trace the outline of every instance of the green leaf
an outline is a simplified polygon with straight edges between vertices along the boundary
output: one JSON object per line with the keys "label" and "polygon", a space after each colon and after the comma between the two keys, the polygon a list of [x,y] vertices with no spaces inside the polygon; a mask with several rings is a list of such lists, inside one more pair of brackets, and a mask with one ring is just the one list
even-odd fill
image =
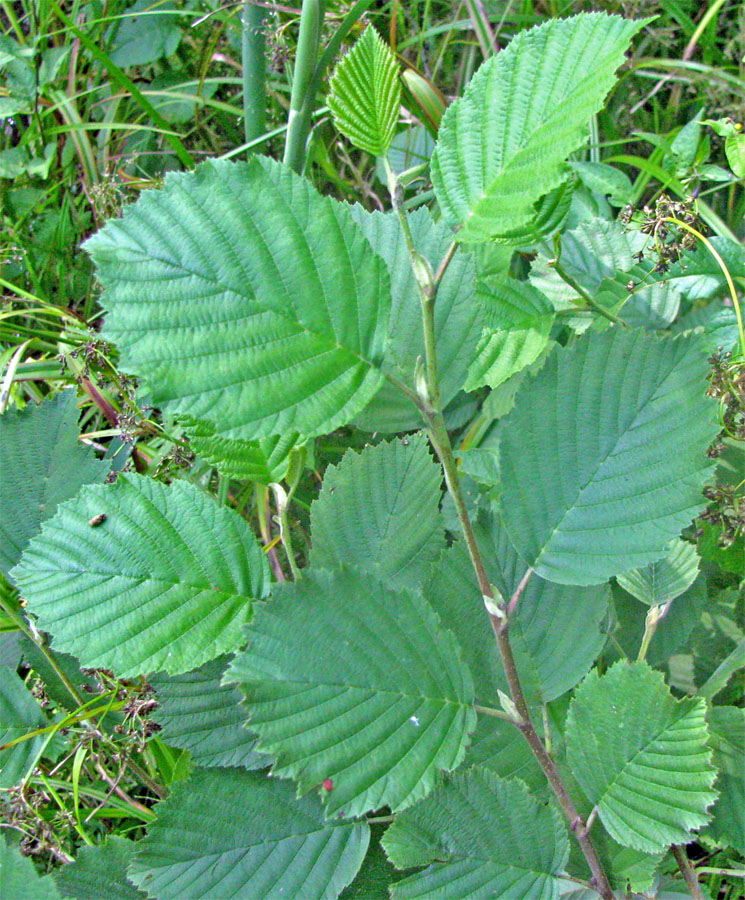
{"label": "green leaf", "polygon": [[738,328],[736,314],[732,308],[725,307],[717,302],[713,302],[705,307],[695,309],[675,321],[670,329],[673,334],[686,334],[696,329],[702,331],[709,351],[713,354],[717,352],[720,346],[725,351],[732,351],[738,341]]}
{"label": "green leaf", "polygon": [[718,430],[712,403],[705,396],[707,368],[705,349],[695,340],[658,339],[644,332],[614,328],[602,334],[589,333],[569,348],[556,350],[536,376],[523,381],[513,410],[503,422],[500,441],[501,515],[510,538],[522,559],[543,578],[560,583],[586,585],[605,581],[609,576],[647,564],[665,554],[667,546],[703,507],[701,489],[713,466],[705,451]]}
{"label": "green leaf", "polygon": [[[353,218],[364,232],[374,252],[386,261],[390,274],[392,303],[388,325],[388,342],[383,369],[413,387],[416,360],[425,355],[420,303],[416,302],[418,290],[411,267],[409,254],[398,217],[392,213],[369,212],[355,204],[350,210]],[[439,286],[434,313],[436,346],[442,403],[447,406],[463,386],[481,330],[478,305],[474,301],[474,262],[471,254],[459,249],[451,261]],[[371,431],[395,432],[419,429],[422,425],[422,416],[408,398],[391,384],[387,382],[354,423],[359,427]],[[428,209],[418,209],[408,216],[414,247],[436,270],[452,242],[453,234],[443,221],[434,222]]]}
{"label": "green leaf", "polygon": [[159,736],[169,745],[188,750],[194,764],[203,767],[223,767],[238,766],[249,769],[258,769],[269,765],[270,759],[255,750],[256,737],[244,727],[247,716],[245,708],[241,704],[241,694],[237,689],[220,683],[228,664],[228,657],[222,656],[193,671],[170,677],[162,673],[150,677],[149,682],[156,691],[158,706],[151,718],[162,726]]}
{"label": "green leaf", "polygon": [[72,863],[55,870],[54,878],[58,887],[65,896],[73,897],[77,900],[143,900],[147,895],[135,887],[127,880],[126,871],[139,845],[132,841],[116,836],[110,836],[103,845],[95,846],[82,845]]}
{"label": "green leaf", "polygon": [[399,868],[427,865],[425,869],[394,885],[391,894],[394,900],[477,900],[488,897],[503,900],[524,896],[536,900],[556,900],[562,883],[559,879],[568,858],[569,848],[566,830],[560,815],[552,804],[545,805],[529,794],[522,782],[505,780],[486,770],[475,768],[451,776],[442,787],[421,803],[399,815],[386,834],[383,845],[391,861]]}
{"label": "green leaf", "polygon": [[24,857],[17,847],[9,845],[5,839],[0,839],[0,883],[2,887],[2,900],[63,900],[63,895],[60,894],[51,874],[40,877],[37,872],[33,862],[29,857]]}
{"label": "green leaf", "polygon": [[727,136],[725,140],[725,153],[727,160],[734,175],[739,179],[745,177],[745,134],[738,133]]}
{"label": "green leaf", "polygon": [[711,733],[711,743],[713,750],[713,761],[719,772],[716,786],[719,796],[713,810],[713,819],[702,834],[721,848],[731,847],[741,854],[745,854],[745,819],[742,814],[745,807],[745,773],[742,768],[745,755],[745,709],[731,707],[714,707],[707,713],[707,720]]}
{"label": "green leaf", "polygon": [[[48,722],[38,704],[24,684],[20,677],[10,670],[4,670],[0,679],[0,746],[18,738],[37,728],[46,726]],[[5,789],[15,786],[25,776],[47,739],[47,735],[39,735],[0,752],[0,788]]]}
{"label": "green leaf", "polygon": [[[181,480],[166,486],[145,476],[120,476],[115,485],[85,487],[77,499],[64,504],[31,543],[13,574],[41,627],[52,634],[55,648],[76,655],[84,666],[112,668],[121,678],[165,669],[171,674],[187,671],[243,645],[242,625],[250,619],[253,599],[262,598],[268,592],[269,566],[246,521],[228,508],[222,507],[197,487]],[[95,528],[89,522],[102,513],[106,520]]]}
{"label": "green leaf", "polygon": [[130,868],[129,878],[150,896],[165,900],[199,900],[228,897],[256,900],[333,900],[357,873],[367,850],[369,835],[368,824],[343,821],[324,822],[322,807],[315,795],[297,800],[290,785],[260,774],[233,769],[197,770],[189,780],[176,784],[169,798],[157,805],[158,818],[140,845],[141,849]]}
{"label": "green leaf", "polygon": [[595,193],[609,196],[611,201],[615,205],[623,205],[631,201],[633,193],[633,188],[629,177],[622,171],[606,163],[587,161],[573,161],[568,164],[580,177],[585,186]]}
{"label": "green leaf", "polygon": [[104,481],[109,470],[109,463],[95,458],[93,450],[78,441],[78,412],[75,390],[65,390],[47,399],[39,406],[29,403],[22,412],[11,408],[0,417],[0,493],[3,499],[0,515],[0,568],[7,573],[18,561],[30,539],[39,531],[41,524],[53,514],[58,504],[74,496],[84,484]]}
{"label": "green leaf", "polygon": [[314,543],[309,560],[313,566],[331,568],[344,564],[370,573],[397,586],[416,588],[422,583],[445,545],[443,525],[439,509],[442,475],[440,469],[431,456],[425,436],[420,434],[366,448],[359,454],[349,450],[337,466],[329,466],[324,476],[323,488],[311,508],[311,535]]}
{"label": "green leaf", "polygon": [[582,14],[564,20],[557,19],[518,34],[504,51],[484,62],[461,97],[448,108],[440,126],[438,144],[431,162],[434,191],[448,221],[462,226],[457,236],[460,241],[475,242],[496,238],[532,220],[536,202],[567,180],[569,172],[564,160],[587,141],[589,118],[601,109],[632,37],[645,23],[602,14]]}
{"label": "green leaf", "polygon": [[292,432],[255,441],[248,441],[226,438],[216,431],[215,427],[205,422],[192,420],[184,423],[191,447],[198,456],[207,463],[214,466],[223,476],[244,480],[257,481],[263,484],[278,483],[287,475],[291,451],[304,441],[296,432]]}
{"label": "green leaf", "polygon": [[662,674],[651,669],[644,663],[629,664],[621,660],[601,678],[596,670],[590,673],[574,694],[566,722],[567,759],[574,775],[590,801],[597,806],[600,818],[611,837],[619,843],[652,854],[663,851],[672,843],[689,843],[692,833],[711,819],[707,809],[717,797],[712,788],[716,775],[707,744],[708,734],[705,721],[706,703],[700,699],[675,700],[664,682]]}
{"label": "green leaf", "polygon": [[383,826],[379,824],[372,824],[371,829],[371,839],[368,852],[356,878],[341,894],[339,900],[390,900],[389,889],[391,885],[403,877],[388,860],[382,847],[380,840],[384,832]]}
{"label": "green leaf", "polygon": [[249,163],[207,162],[192,173],[169,175],[162,190],[148,192],[86,243],[104,287],[102,304],[107,312],[104,333],[119,347],[122,369],[138,374],[154,403],[170,414],[208,421],[223,438],[249,440],[296,431],[309,437],[328,432],[350,421],[364,408],[383,383],[381,369],[390,305],[390,285],[384,261],[375,255],[344,204],[319,195],[307,181],[272,160],[253,156]]}
{"label": "green leaf", "polygon": [[152,0],[136,0],[133,4],[124,11],[120,20],[109,32],[107,36],[110,41],[108,50],[111,61],[117,65],[124,67],[148,65],[163,57],[168,57],[175,53],[181,40],[182,34],[178,12],[163,8],[163,4],[154,4]]}
{"label": "green leaf", "polygon": [[695,545],[676,538],[669,546],[665,556],[641,569],[633,569],[616,576],[619,586],[647,605],[663,605],[684,593],[693,583],[698,575],[699,559]]}
{"label": "green leaf", "polygon": [[548,343],[551,329],[555,318],[555,311],[543,294],[529,283],[510,278],[492,278],[477,284],[476,299],[479,304],[483,326],[482,335],[469,371],[465,389],[471,391],[485,385],[495,388],[519,371],[535,362]]}
{"label": "green leaf", "polygon": [[340,61],[330,81],[330,91],[327,101],[337,127],[355,146],[375,156],[385,156],[391,146],[398,117],[401,100],[401,84],[399,78],[399,66],[391,49],[385,44],[372,26],[368,26],[354,46]]}
{"label": "green leaf", "polygon": [[248,630],[249,648],[235,658],[225,680],[238,682],[245,693],[250,726],[259,736],[258,748],[278,757],[273,774],[297,779],[302,794],[331,778],[332,789],[327,792],[327,812],[355,816],[388,804],[395,812],[424,797],[434,786],[439,771],[453,770],[463,760],[468,734],[475,725],[472,682],[453,635],[440,627],[438,618],[421,596],[404,590],[398,592],[366,573],[342,569],[335,573],[309,569],[298,583],[277,586],[274,600],[262,606]]}

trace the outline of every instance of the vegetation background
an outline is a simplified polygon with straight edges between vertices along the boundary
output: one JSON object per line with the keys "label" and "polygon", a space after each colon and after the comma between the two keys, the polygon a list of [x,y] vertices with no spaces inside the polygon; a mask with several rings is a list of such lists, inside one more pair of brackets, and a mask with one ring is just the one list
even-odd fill
{"label": "vegetation background", "polygon": [[[294,84],[308,64],[299,8],[290,3],[243,3],[201,0],[0,0],[0,288],[0,409],[38,401],[65,386],[78,386],[83,440],[113,460],[113,468],[199,483],[253,521],[277,574],[285,563],[276,550],[280,538],[265,485],[223,477],[193,454],[184,435],[137,401],[133,380],[119,371],[114,349],[97,337],[99,288],[81,242],[142,192],[159,186],[167,172],[187,169],[204,158],[241,158],[254,151],[292,162],[324,193],[382,210],[388,207],[386,180],[378,161],[341,140],[324,102],[329,65],[317,87],[306,72],[307,158],[286,131]],[[547,19],[593,9],[655,19],[643,29],[604,111],[595,118],[587,161],[615,165],[616,182],[601,186],[613,206],[653,207],[663,194],[677,202],[695,197],[708,233],[742,241],[745,236],[745,161],[725,152],[725,139],[700,120],[745,120],[745,5],[739,0],[573,0],[420,0],[344,3],[304,4],[319,15],[320,47],[331,46],[330,63],[371,22],[392,46],[405,70],[402,118],[389,160],[398,172],[428,160],[443,110],[462,91],[482,59],[502,48],[516,33]],[[73,719],[63,736],[68,749],[54,770],[37,768],[23,793],[0,792],[3,824],[21,837],[20,845],[42,873],[76,856],[78,848],[107,834],[135,836],[154,818],[150,808],[165,786],[181,777],[186,758],[154,740],[147,699],[99,673],[90,694],[112,696],[126,717],[111,733],[93,737]],[[745,553],[745,487],[737,477],[712,489],[707,522],[709,558],[735,574]],[[349,429],[318,442],[294,497],[292,526],[300,565],[307,548],[307,512],[325,466],[369,436]],[[733,590],[717,619],[702,620],[694,636],[699,651],[680,658],[679,666],[706,666],[707,648],[720,657],[745,646],[742,596]],[[710,896],[732,899],[742,896],[743,857],[733,850],[701,849],[695,865],[707,876]],[[56,709],[58,675],[27,654],[17,671],[44,709]],[[744,374],[718,381],[715,359],[712,386],[735,422],[742,423]],[[17,661],[13,617],[0,615],[0,662]],[[410,210],[431,200],[432,193],[416,182],[406,193]],[[728,689],[727,703],[743,706],[742,681],[735,679]],[[0,577],[0,595],[11,605],[17,598],[11,584]]]}

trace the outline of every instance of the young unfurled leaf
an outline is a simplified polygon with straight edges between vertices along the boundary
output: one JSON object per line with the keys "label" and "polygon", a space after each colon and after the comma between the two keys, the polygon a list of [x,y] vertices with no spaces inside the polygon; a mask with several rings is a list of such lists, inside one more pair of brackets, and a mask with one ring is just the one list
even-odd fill
{"label": "young unfurled leaf", "polygon": [[394,55],[372,26],[368,26],[353,48],[340,61],[330,83],[330,93],[327,101],[337,127],[356,147],[376,156],[385,156],[392,142],[401,100],[401,84],[399,78],[399,67]]}
{"label": "young unfurled leaf", "polygon": [[681,595],[693,584],[698,574],[699,559],[695,545],[676,538],[670,545],[667,555],[641,569],[633,569],[617,575],[618,584],[625,590],[641,601],[649,605],[663,605]]}
{"label": "young unfurled leaf", "polygon": [[692,833],[711,819],[709,809],[717,796],[713,788],[716,775],[707,741],[709,736],[705,720],[706,704],[703,699],[675,699],[665,684],[662,674],[644,664],[619,661],[602,678],[595,669],[578,688],[570,706],[566,726],[567,756],[572,772],[590,801],[597,806],[600,819],[609,833],[618,843],[652,854],[663,851],[672,843],[688,843]]}
{"label": "young unfurled leaf", "polygon": [[486,384],[494,389],[513,375],[534,362],[546,347],[555,317],[555,310],[543,294],[529,283],[506,277],[486,279],[477,285],[476,299],[481,308],[482,334],[464,389],[471,391]]}

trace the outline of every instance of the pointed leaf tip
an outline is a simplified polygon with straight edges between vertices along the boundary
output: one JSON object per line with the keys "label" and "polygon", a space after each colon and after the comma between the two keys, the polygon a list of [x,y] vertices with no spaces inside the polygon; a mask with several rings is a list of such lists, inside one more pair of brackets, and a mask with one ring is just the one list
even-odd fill
{"label": "pointed leaf tip", "polygon": [[372,26],[368,26],[353,48],[341,59],[331,79],[328,104],[338,128],[356,147],[376,156],[385,156],[392,142],[401,102],[401,87],[399,67],[392,50],[386,45]]}

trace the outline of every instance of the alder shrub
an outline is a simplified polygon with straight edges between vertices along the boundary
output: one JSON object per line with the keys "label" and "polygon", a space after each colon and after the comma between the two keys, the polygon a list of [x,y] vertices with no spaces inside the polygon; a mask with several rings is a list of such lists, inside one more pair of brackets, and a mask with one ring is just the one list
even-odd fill
{"label": "alder shrub", "polygon": [[[693,206],[661,198],[654,210],[615,217],[602,194],[615,195],[624,175],[579,155],[641,22],[586,13],[525,31],[482,67],[443,117],[430,166],[402,171],[391,163],[402,89],[395,57],[370,26],[337,67],[328,102],[338,129],[353,146],[379,158],[387,173],[392,209],[382,214],[320,195],[309,181],[269,158],[207,162],[142,196],[86,243],[103,286],[104,336],[118,348],[121,369],[136,376],[144,397],[189,433],[194,451],[224,474],[273,486],[294,578],[278,584],[248,520],[196,484],[125,474],[106,484],[107,466],[82,447],[43,459],[57,512],[20,521],[3,553],[32,619],[57,651],[124,680],[146,679],[156,692],[161,742],[190,752],[192,770],[157,805],[145,838],[87,847],[46,886],[61,898],[86,896],[80,884],[97,884],[98,897],[207,898],[413,898],[702,897],[685,844],[745,850],[741,757],[745,720],[726,684],[737,664],[721,653],[703,675],[675,670],[674,659],[710,600],[692,523],[703,510],[717,461],[706,452],[721,430],[717,402],[707,395],[709,356],[743,336],[738,312],[717,301],[728,270],[745,275],[742,248],[721,238],[699,240]],[[298,566],[288,514],[312,439],[347,426],[376,435],[328,468],[309,515],[312,550]],[[37,434],[57,428],[59,448],[75,442],[75,397],[66,391],[36,408],[8,415],[4,453],[16,455],[18,473]],[[406,187],[429,173],[436,203],[408,211]]]}

